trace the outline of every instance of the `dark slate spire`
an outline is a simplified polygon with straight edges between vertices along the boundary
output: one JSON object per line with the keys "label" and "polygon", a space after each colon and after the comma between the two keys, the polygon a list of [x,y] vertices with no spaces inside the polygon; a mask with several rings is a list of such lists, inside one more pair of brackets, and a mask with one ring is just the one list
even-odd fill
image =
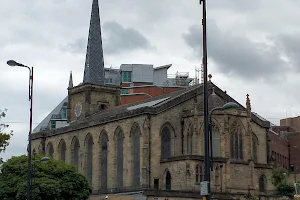
{"label": "dark slate spire", "polygon": [[73,86],[73,80],[72,75],[72,71],[70,71],[69,84],[68,88],[72,88]]}
{"label": "dark slate spire", "polygon": [[90,83],[100,85],[104,85],[104,64],[103,53],[102,44],[101,31],[100,20],[99,7],[98,0],[93,0],[91,16],[88,40],[86,57],[84,74],[83,83]]}

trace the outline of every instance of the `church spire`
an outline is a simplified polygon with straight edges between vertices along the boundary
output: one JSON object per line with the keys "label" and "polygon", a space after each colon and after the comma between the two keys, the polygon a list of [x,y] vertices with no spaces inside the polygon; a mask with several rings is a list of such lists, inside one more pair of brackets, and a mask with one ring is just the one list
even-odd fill
{"label": "church spire", "polygon": [[70,71],[69,84],[68,88],[72,88],[73,86],[73,80],[72,75],[72,71]]}
{"label": "church spire", "polygon": [[100,85],[104,85],[104,62],[102,45],[101,30],[100,20],[99,7],[98,0],[93,0],[89,31],[89,32],[86,57],[84,74],[83,83],[90,83]]}

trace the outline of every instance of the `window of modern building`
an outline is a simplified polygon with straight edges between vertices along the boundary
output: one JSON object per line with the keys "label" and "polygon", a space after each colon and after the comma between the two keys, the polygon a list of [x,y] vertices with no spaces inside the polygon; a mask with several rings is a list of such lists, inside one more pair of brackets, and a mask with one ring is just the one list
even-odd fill
{"label": "window of modern building", "polygon": [[129,94],[129,89],[121,89],[121,94]]}
{"label": "window of modern building", "polygon": [[56,121],[52,120],[51,123],[51,129],[55,129],[56,127]]}
{"label": "window of modern building", "polygon": [[62,110],[62,114],[61,112],[62,119],[67,119],[67,107],[63,107]]}
{"label": "window of modern building", "polygon": [[105,78],[105,83],[112,83],[112,78]]}
{"label": "window of modern building", "polygon": [[131,71],[122,71],[122,82],[132,82],[131,73]]}

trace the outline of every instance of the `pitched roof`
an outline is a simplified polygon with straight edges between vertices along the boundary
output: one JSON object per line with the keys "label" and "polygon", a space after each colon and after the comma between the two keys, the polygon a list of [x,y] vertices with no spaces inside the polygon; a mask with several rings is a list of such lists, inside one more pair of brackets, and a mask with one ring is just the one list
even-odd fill
{"label": "pitched roof", "polygon": [[[75,129],[81,129],[113,121],[119,120],[144,114],[158,114],[167,110],[171,108],[195,97],[195,96],[203,93],[203,84],[193,86],[184,90],[181,90],[166,94],[147,99],[143,101],[116,107],[103,111],[94,114],[84,119],[73,122],[70,126],[60,128],[51,132],[50,134],[53,135],[71,131]],[[210,89],[213,87],[215,88],[215,93],[222,98],[227,102],[234,102],[238,104],[240,110],[246,110],[246,108],[240,104],[227,94],[211,82],[210,81],[208,85]],[[254,122],[261,126],[266,128],[270,127],[270,123],[261,119],[252,113],[251,118]]]}

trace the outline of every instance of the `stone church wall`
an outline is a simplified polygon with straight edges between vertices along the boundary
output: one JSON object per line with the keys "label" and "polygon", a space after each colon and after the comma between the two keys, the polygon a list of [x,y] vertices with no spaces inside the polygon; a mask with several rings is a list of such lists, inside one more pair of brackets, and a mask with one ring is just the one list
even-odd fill
{"label": "stone church wall", "polygon": [[[76,130],[48,137],[45,142],[46,154],[49,152],[49,145],[52,144],[54,152],[53,157],[60,160],[60,153],[59,144],[63,139],[66,144],[66,163],[72,163],[72,142],[76,136],[80,145],[79,172],[86,173],[87,168],[86,141],[89,136],[93,141],[93,174],[92,183],[94,192],[99,190],[101,185],[100,156],[101,149],[100,144],[100,135],[104,130],[108,136],[108,176],[107,187],[112,189],[116,187],[116,153],[115,132],[118,127],[123,131],[124,135],[123,166],[123,187],[128,189],[132,188],[133,178],[134,177],[133,170],[132,140],[130,134],[134,123],[137,123],[141,131],[140,150],[140,174],[141,186],[154,188],[154,179],[159,179],[159,189],[165,190],[166,172],[169,171],[172,177],[171,180],[172,190],[199,191],[199,184],[195,180],[195,169],[197,164],[203,164],[203,157],[204,153],[203,144],[203,118],[201,111],[193,114],[196,103],[200,101],[201,95],[197,101],[191,99],[156,115],[142,115],[110,122],[102,125],[92,126],[80,130]],[[272,186],[270,178],[270,171],[267,166],[266,129],[259,126],[249,119],[246,112],[235,111],[215,112],[213,120],[219,128],[220,132],[220,156],[214,164],[214,168],[222,164],[221,184],[215,184],[215,172],[211,172],[211,185],[213,191],[240,192],[248,192],[248,189],[258,191],[258,184],[260,176],[263,174],[268,177],[266,190],[272,190]],[[230,158],[230,139],[229,135],[232,123],[237,120],[240,122],[243,138],[243,160],[239,162],[233,162]],[[161,155],[161,128],[167,124],[171,129],[171,152],[172,158],[166,160],[162,160]],[[188,129],[187,127],[188,123],[193,124],[193,155],[187,155],[187,143],[186,138]],[[257,163],[253,163],[253,158],[252,139],[254,133],[259,141],[258,148]],[[35,139],[32,143],[34,149],[40,149],[41,143],[41,139]],[[148,153],[151,155],[149,164]]]}

